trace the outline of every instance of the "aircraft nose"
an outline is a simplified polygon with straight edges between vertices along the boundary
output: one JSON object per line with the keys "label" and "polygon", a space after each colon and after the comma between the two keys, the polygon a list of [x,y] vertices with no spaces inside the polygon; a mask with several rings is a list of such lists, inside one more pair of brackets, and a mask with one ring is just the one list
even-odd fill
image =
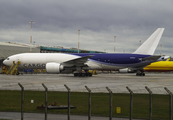
{"label": "aircraft nose", "polygon": [[6,65],[6,60],[5,61],[4,59],[3,64]]}
{"label": "aircraft nose", "polygon": [[4,60],[3,63],[4,65],[9,66],[9,62],[6,60]]}

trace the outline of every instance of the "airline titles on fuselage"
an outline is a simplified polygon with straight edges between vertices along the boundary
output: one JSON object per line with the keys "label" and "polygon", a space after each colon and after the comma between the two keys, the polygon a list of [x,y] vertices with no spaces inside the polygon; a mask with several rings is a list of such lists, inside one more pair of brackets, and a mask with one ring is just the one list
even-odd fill
{"label": "airline titles on fuselage", "polygon": [[35,68],[45,67],[47,65],[43,63],[42,65],[41,63],[35,64],[31,63],[33,64],[28,63],[30,64],[25,63],[24,62],[23,67],[37,67]]}

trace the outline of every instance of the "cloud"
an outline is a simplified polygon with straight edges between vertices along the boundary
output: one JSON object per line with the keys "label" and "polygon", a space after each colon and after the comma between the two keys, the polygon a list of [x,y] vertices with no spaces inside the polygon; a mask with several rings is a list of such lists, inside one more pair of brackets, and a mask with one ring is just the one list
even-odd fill
{"label": "cloud", "polygon": [[[28,1],[18,0],[10,0],[6,1],[0,1],[0,13],[1,17],[0,22],[0,41],[10,42],[18,42],[29,43],[30,31],[30,25],[29,21],[33,20],[35,22],[33,25],[33,41],[36,41],[36,44],[55,45],[67,47],[77,47],[78,34],[78,30],[81,30],[80,42],[80,46],[82,49],[97,50],[110,52],[114,52],[113,51],[114,46],[116,46],[116,51],[121,52],[125,47],[125,51],[130,52],[134,52],[138,48],[140,39],[143,43],[157,28],[162,27],[166,28],[161,41],[163,45],[163,52],[165,51],[165,54],[172,54],[171,52],[173,47],[171,47],[173,35],[172,36],[173,29],[172,25],[173,17],[173,6],[172,8],[173,2],[169,0],[164,1],[162,0],[137,0],[139,1],[133,0],[128,1],[122,0],[116,0],[112,1],[102,0],[65,0],[48,0],[50,1],[42,0],[38,0],[36,1],[32,0]],[[117,39],[115,44],[114,41],[114,35]],[[165,46],[170,45],[166,49]]]}

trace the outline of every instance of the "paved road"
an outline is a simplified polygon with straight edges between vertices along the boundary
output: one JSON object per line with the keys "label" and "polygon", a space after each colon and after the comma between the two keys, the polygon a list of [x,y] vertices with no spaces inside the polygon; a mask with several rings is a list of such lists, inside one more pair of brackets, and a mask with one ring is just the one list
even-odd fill
{"label": "paved road", "polygon": [[[21,120],[21,113],[15,112],[0,112],[0,119],[4,119],[17,120]],[[24,120],[44,120],[45,118],[45,114],[37,113],[24,113]],[[68,120],[67,117],[67,115],[62,115],[52,114],[48,114],[47,116],[47,120]],[[88,116],[83,116],[71,115],[70,118],[70,120],[88,120]],[[109,117],[99,117],[91,116],[91,119],[94,120],[109,120]],[[130,120],[127,118],[112,118],[112,120]],[[141,120],[139,119],[133,119],[136,120]]]}

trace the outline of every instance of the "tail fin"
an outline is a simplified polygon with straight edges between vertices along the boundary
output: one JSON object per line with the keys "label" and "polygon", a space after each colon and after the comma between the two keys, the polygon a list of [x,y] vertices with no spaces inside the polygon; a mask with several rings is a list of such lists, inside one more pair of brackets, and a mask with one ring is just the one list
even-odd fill
{"label": "tail fin", "polygon": [[144,43],[133,53],[138,54],[142,54],[153,55],[155,51],[156,47],[157,47],[163,33],[164,29],[165,28],[158,28]]}
{"label": "tail fin", "polygon": [[170,61],[170,58],[169,58],[165,61]]}

